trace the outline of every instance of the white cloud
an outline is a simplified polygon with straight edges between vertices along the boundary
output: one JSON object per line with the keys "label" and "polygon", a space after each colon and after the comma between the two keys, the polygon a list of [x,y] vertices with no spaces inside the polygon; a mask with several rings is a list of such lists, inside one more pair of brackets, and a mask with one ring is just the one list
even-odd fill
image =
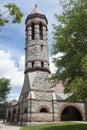
{"label": "white cloud", "polygon": [[25,70],[24,69],[25,57],[25,55],[21,56],[21,57],[19,61],[19,67],[21,70]]}
{"label": "white cloud", "polygon": [[[20,70],[18,67],[16,62],[15,59],[13,59],[11,52],[7,51],[9,52],[5,52],[4,50],[0,50],[0,76],[3,77],[9,78],[11,81],[11,87],[20,87],[21,85],[21,88],[23,83],[24,77],[23,69]],[[21,61],[22,66],[23,65],[22,61],[20,60],[18,61]],[[21,68],[21,65],[18,63],[20,66]]]}
{"label": "white cloud", "polygon": [[10,93],[8,96],[8,102],[10,99],[10,101],[14,99],[18,100],[19,98],[19,93]]}

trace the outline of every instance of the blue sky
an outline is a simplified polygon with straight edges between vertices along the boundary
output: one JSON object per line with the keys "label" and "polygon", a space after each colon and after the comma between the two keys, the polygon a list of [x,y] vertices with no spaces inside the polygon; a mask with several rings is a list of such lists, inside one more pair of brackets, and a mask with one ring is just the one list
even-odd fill
{"label": "blue sky", "polygon": [[[27,16],[33,9],[35,5],[36,4],[37,4],[39,9],[45,14],[48,20],[48,42],[51,49],[51,43],[53,43],[52,27],[53,26],[51,25],[56,23],[56,20],[54,16],[55,13],[60,14],[62,9],[61,8],[60,3],[59,5],[59,0],[55,0],[49,1],[51,0],[42,0],[44,1],[38,0],[14,0],[14,3],[15,3],[20,7],[24,14],[24,16],[21,23],[19,24],[7,24],[2,30],[1,35],[6,37],[7,39],[0,38],[0,74],[1,77],[5,77],[11,79],[11,91],[9,95],[8,96],[8,100],[11,100],[15,98],[18,99],[19,95],[20,95],[21,89],[23,85],[24,77],[24,58],[25,36],[25,20]],[[1,11],[3,8],[3,4],[11,2],[13,2],[12,0],[4,0],[4,3],[3,0],[0,0],[0,7]],[[50,59],[51,65],[50,63],[51,69],[51,71],[54,72],[55,68],[52,62],[51,56],[50,55]]]}

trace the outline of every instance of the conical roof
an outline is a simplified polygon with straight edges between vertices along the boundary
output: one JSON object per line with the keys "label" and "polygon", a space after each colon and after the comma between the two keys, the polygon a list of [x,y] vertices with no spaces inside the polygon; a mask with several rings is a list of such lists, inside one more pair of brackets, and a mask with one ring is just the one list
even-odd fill
{"label": "conical roof", "polygon": [[40,18],[45,19],[48,24],[48,21],[46,17],[38,8],[37,3],[34,8],[31,12],[27,17],[25,21],[25,25],[26,24],[28,20],[36,17]]}
{"label": "conical roof", "polygon": [[37,5],[37,3],[34,8],[31,12],[30,14],[35,14],[36,13],[43,14],[39,9]]}

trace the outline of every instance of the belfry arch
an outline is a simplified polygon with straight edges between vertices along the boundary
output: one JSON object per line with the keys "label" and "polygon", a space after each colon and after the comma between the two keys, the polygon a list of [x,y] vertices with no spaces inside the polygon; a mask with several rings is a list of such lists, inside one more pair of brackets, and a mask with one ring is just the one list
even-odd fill
{"label": "belfry arch", "polygon": [[70,103],[72,104],[65,104],[65,105],[61,107],[59,114],[59,120],[62,121],[83,121],[84,119],[84,114],[82,110],[78,105],[74,104]]}

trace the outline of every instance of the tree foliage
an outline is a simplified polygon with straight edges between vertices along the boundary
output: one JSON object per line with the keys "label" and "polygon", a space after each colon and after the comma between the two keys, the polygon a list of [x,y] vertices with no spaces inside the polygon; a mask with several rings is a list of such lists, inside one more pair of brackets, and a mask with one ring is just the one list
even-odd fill
{"label": "tree foliage", "polygon": [[10,80],[5,78],[0,78],[0,102],[3,101],[5,101],[7,97],[8,93],[9,95],[10,89]]}
{"label": "tree foliage", "polygon": [[16,4],[12,3],[7,3],[9,4],[5,4],[4,7],[5,9],[3,13],[1,10],[0,17],[0,26],[4,26],[6,24],[10,22],[15,23],[20,23],[23,16],[23,14],[20,9]]}
{"label": "tree foliage", "polygon": [[4,103],[0,103],[0,120],[3,119],[3,122],[6,118],[6,110],[9,105],[9,103],[5,102]]}
{"label": "tree foliage", "polygon": [[54,32],[53,30],[54,37],[53,50],[52,52],[54,56],[60,52],[64,54],[58,59],[59,58],[54,58],[54,62],[56,67],[57,67],[57,70],[55,74],[52,78],[55,80],[55,79],[60,80],[62,81],[65,87],[65,92],[72,92],[73,94],[71,97],[72,100],[76,100],[83,99],[86,97],[87,97],[87,1],[85,0],[61,0],[61,4],[63,8],[63,11],[61,15],[55,14],[58,24],[54,25],[53,24]]}

